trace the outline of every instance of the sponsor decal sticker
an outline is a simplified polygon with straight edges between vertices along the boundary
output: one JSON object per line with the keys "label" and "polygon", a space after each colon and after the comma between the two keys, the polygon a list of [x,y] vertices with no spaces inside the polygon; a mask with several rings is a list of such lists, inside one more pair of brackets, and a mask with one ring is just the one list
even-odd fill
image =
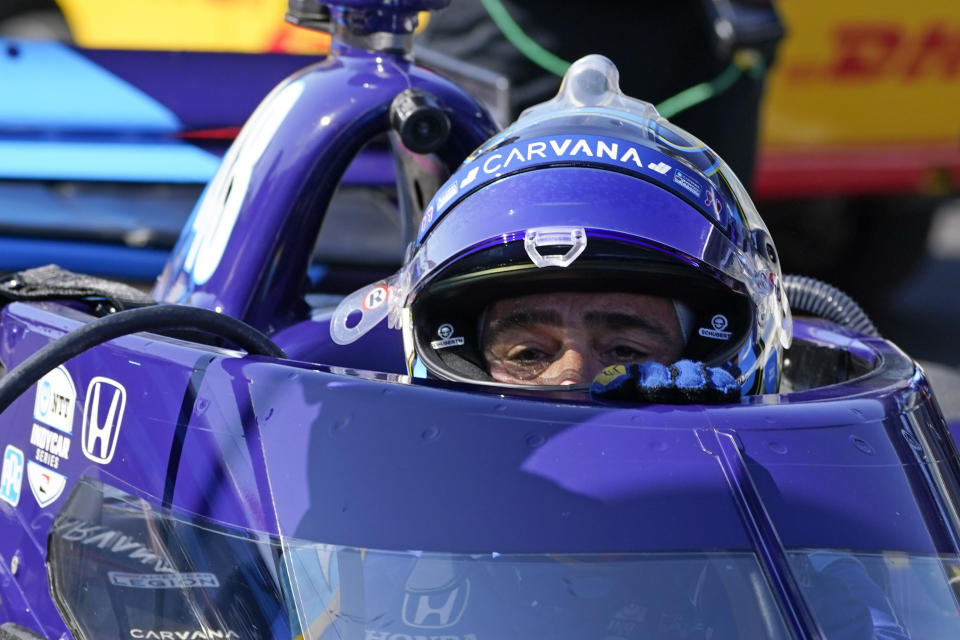
{"label": "sponsor decal sticker", "polygon": [[459,191],[457,182],[453,182],[440,194],[437,200],[437,207],[441,208],[455,197]]}
{"label": "sponsor decal sticker", "polygon": [[458,187],[463,188],[474,182],[481,167],[477,166],[469,170],[466,176],[460,182]]}
{"label": "sponsor decal sticker", "polygon": [[188,573],[167,573],[142,574],[108,571],[108,579],[112,585],[124,587],[146,589],[173,589],[196,588],[215,588],[221,586],[215,574],[198,572]]}
{"label": "sponsor decal sticker", "polygon": [[218,630],[203,628],[196,630],[149,630],[137,628],[131,628],[129,632],[131,638],[138,640],[226,640],[240,637],[238,633],[232,630]]}
{"label": "sponsor decal sticker", "polygon": [[[614,633],[618,637],[624,637],[644,635],[645,624],[653,621],[647,608],[635,603],[630,603],[619,609],[614,615],[607,625],[606,630]],[[649,622],[647,617],[651,618]]]}
{"label": "sponsor decal sticker", "polygon": [[43,376],[37,384],[37,389],[34,407],[34,419],[58,430],[68,434],[72,433],[74,412],[77,394],[72,378],[64,366],[60,366]]}
{"label": "sponsor decal sticker", "polygon": [[[578,136],[574,137],[544,137],[488,150],[455,173],[451,182],[434,200],[438,214],[466,187],[501,176],[505,173],[536,165],[560,161],[587,162],[619,166],[628,170],[653,174],[654,178],[670,185],[675,185],[699,197],[703,190],[702,182],[691,175],[681,173],[669,178],[669,172],[675,168],[669,163],[664,161],[667,157],[653,149],[619,140],[597,136]],[[428,221],[421,224],[421,234],[430,225]]]}
{"label": "sponsor decal sticker", "polygon": [[442,339],[447,339],[451,337],[455,331],[453,326],[448,323],[443,323],[438,329],[438,336]]}
{"label": "sponsor decal sticker", "polygon": [[439,349],[463,345],[466,340],[462,337],[457,337],[453,335],[455,331],[454,326],[448,323],[440,324],[437,333],[440,339],[431,342],[430,344],[433,349]]}
{"label": "sponsor decal sticker", "polygon": [[174,567],[163,557],[133,537],[101,525],[96,525],[81,519],[62,516],[55,519],[51,532],[62,540],[78,544],[95,546],[102,551],[108,552],[151,568],[154,572],[171,574],[175,573]]}
{"label": "sponsor decal sticker", "polygon": [[419,634],[413,635],[405,633],[394,633],[389,631],[365,629],[364,640],[478,640],[478,635],[471,633],[460,635],[445,633],[442,635],[425,635]]}
{"label": "sponsor decal sticker", "polygon": [[123,385],[109,378],[97,376],[90,381],[86,394],[82,428],[82,449],[85,456],[89,459],[100,464],[106,464],[111,461],[115,452],[125,408],[126,391]]}
{"label": "sponsor decal sticker", "polygon": [[647,166],[649,169],[663,175],[670,171],[671,166],[661,161],[657,163],[648,163]]}
{"label": "sponsor decal sticker", "polygon": [[705,205],[718,216],[719,216],[722,210],[722,204],[719,198],[713,188],[709,187],[706,189],[705,200]]}
{"label": "sponsor decal sticker", "polygon": [[723,314],[715,314],[711,320],[711,328],[701,327],[698,332],[701,336],[714,339],[723,340],[727,340],[731,337],[732,333],[725,330],[728,325],[728,320]]}
{"label": "sponsor decal sticker", "polygon": [[21,492],[24,467],[24,456],[22,451],[13,445],[6,445],[0,473],[0,499],[15,507],[18,505]]}
{"label": "sponsor decal sticker", "polygon": [[70,439],[61,433],[47,428],[34,422],[31,432],[30,444],[36,448],[34,458],[39,462],[55,469],[59,467],[61,459],[69,459]]}
{"label": "sponsor decal sticker", "polygon": [[458,623],[467,607],[470,591],[470,579],[464,579],[450,587],[433,590],[413,591],[408,588],[404,596],[402,615],[402,622],[408,626],[425,629],[438,629],[450,627]]}
{"label": "sponsor decal sticker", "polygon": [[34,497],[41,508],[45,508],[57,500],[63,492],[67,478],[60,474],[31,460],[27,464],[27,471],[28,483]]}
{"label": "sponsor decal sticker", "polygon": [[385,286],[378,286],[371,289],[363,299],[361,304],[363,309],[369,311],[376,309],[386,302],[389,296],[389,289]]}
{"label": "sponsor decal sticker", "polygon": [[430,224],[433,220],[434,209],[434,205],[430,204],[424,212],[421,220],[419,232],[422,234]]}
{"label": "sponsor decal sticker", "polygon": [[702,192],[702,186],[696,179],[677,169],[674,174],[673,181],[678,185],[696,197],[700,196]]}

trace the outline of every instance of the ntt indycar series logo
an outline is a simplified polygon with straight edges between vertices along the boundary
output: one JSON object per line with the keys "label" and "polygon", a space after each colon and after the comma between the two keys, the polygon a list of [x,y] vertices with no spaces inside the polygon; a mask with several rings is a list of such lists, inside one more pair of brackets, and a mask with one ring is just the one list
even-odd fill
{"label": "ntt indycar series logo", "polygon": [[[616,170],[640,173],[669,190],[700,202],[700,196],[709,188],[709,184],[691,171],[681,171],[676,165],[680,163],[654,149],[609,138],[594,136],[574,136],[570,137],[545,137],[490,150],[462,166],[438,194],[430,210],[435,206],[437,212],[424,220],[421,231],[421,238],[452,204],[467,192],[507,173],[530,167],[560,162],[583,163],[608,166]],[[703,205],[703,211],[712,217],[717,218],[717,212]]]}
{"label": "ntt indycar series logo", "polygon": [[38,381],[34,405],[34,419],[67,434],[72,434],[74,416],[74,411],[77,395],[75,386],[70,375],[64,366],[60,366],[46,374]]}

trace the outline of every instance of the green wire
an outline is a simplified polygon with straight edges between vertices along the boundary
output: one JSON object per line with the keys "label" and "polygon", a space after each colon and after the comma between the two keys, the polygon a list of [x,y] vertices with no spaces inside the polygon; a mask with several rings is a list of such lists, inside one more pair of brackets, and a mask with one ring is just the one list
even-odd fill
{"label": "green wire", "polygon": [[681,112],[714,96],[729,88],[741,75],[741,69],[735,64],[731,63],[724,71],[711,81],[699,83],[659,103],[656,107],[661,116],[668,119]]}
{"label": "green wire", "polygon": [[544,48],[526,34],[499,0],[481,0],[482,5],[508,41],[530,60],[542,68],[549,72],[562,77],[569,67],[570,63],[560,58]]}
{"label": "green wire", "polygon": [[[732,63],[713,80],[695,85],[659,103],[656,108],[660,115],[667,119],[729,89],[745,70],[756,78],[762,73],[764,65],[763,57],[757,52],[750,50],[737,50]],[[507,40],[532,62],[549,72],[561,77],[565,74],[571,64],[547,50],[527,35],[509,13],[500,0],[480,0],[483,6],[493,21]]]}
{"label": "green wire", "polygon": [[697,84],[659,103],[656,107],[661,116],[668,119],[681,112],[729,89],[739,78],[743,72],[747,71],[756,78],[763,70],[763,58],[758,52],[750,50],[739,50],[735,53],[733,61],[727,68],[711,81]]}

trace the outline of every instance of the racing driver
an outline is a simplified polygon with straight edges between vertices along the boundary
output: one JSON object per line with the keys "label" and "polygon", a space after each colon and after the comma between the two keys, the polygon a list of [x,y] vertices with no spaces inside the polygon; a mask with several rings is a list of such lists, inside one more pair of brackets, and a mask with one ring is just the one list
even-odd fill
{"label": "racing driver", "polygon": [[[423,213],[418,236],[398,274],[346,297],[331,320],[331,336],[342,345],[353,341],[387,317],[391,327],[401,328],[409,375],[472,383],[563,390],[588,389],[602,399],[700,403],[738,401],[740,396],[778,392],[784,351],[791,343],[792,323],[774,243],[748,195],[729,167],[700,141],[661,118],[650,104],[621,94],[616,67],[602,56],[587,56],[571,66],[555,99],[527,109],[518,121],[477,149],[439,190]],[[879,587],[854,557],[838,554],[809,559],[811,574],[828,585],[818,592],[832,595],[812,604],[819,620],[829,622],[829,637],[897,640],[906,637]],[[655,637],[710,637],[716,621],[687,611],[683,633],[658,633]],[[652,630],[636,621],[613,634],[605,622],[594,631],[580,627],[581,637],[643,637]],[[705,572],[693,567],[689,583],[673,586],[701,594]],[[610,615],[629,603],[610,602]],[[347,317],[361,318],[348,327]],[[593,572],[592,580],[609,581]]]}
{"label": "racing driver", "polygon": [[[589,56],[572,65],[556,98],[526,110],[518,121],[477,149],[441,188],[421,217],[419,235],[398,275],[346,298],[331,321],[334,341],[348,343],[388,315],[392,326],[402,328],[408,370],[414,376],[469,382],[582,389],[591,383],[599,395],[693,402],[729,400],[742,394],[771,393],[778,389],[783,349],[790,345],[792,326],[776,251],[761,218],[735,175],[707,146],[659,116],[653,106],[620,93],[616,67],[602,56]],[[348,330],[346,316],[359,310],[363,318]]]}

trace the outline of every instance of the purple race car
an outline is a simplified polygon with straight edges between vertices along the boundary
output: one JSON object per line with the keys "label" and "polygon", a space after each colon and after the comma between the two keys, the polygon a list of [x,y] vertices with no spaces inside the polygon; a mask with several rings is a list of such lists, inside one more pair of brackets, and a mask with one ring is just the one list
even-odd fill
{"label": "purple race car", "polygon": [[[334,30],[333,53],[282,82],[257,108],[209,183],[150,296],[128,285],[48,267],[16,273],[1,284],[0,357],[8,373],[0,380],[0,640],[41,638],[187,640],[237,639],[482,640],[489,638],[747,638],[936,639],[960,636],[960,459],[946,422],[918,365],[877,333],[847,297],[818,283],[781,276],[772,241],[738,182],[713,153],[611,85],[611,67],[593,58],[572,66],[559,98],[500,133],[484,108],[455,84],[414,64],[409,53],[418,11],[443,7],[448,0],[344,0],[336,5],[290,2],[294,20]],[[744,305],[725,308],[696,330],[703,361],[713,361],[716,342],[737,365],[742,395],[685,404],[613,399],[588,388],[542,389],[467,379],[459,335],[442,318],[464,308],[444,283],[476,283],[469,260],[499,251],[505,270],[571,274],[628,247],[666,263],[716,269],[717,281],[742,283]],[[412,249],[383,262],[382,228],[360,227],[348,207],[335,219],[328,208],[345,172],[360,150],[393,153],[397,180],[393,234]],[[684,216],[697,242],[666,249],[671,224],[629,219],[615,206],[642,187],[663,215]],[[566,208],[545,209],[544,219],[498,236],[514,202],[549,192]],[[603,225],[578,227],[567,219],[587,178],[607,187],[590,203],[605,202]],[[591,132],[565,143],[557,124],[585,118]],[[429,294],[440,313],[417,325],[407,317]],[[733,319],[752,314],[757,322],[734,343]],[[342,259],[317,261],[318,243]],[[354,245],[330,241],[348,228]]]}

